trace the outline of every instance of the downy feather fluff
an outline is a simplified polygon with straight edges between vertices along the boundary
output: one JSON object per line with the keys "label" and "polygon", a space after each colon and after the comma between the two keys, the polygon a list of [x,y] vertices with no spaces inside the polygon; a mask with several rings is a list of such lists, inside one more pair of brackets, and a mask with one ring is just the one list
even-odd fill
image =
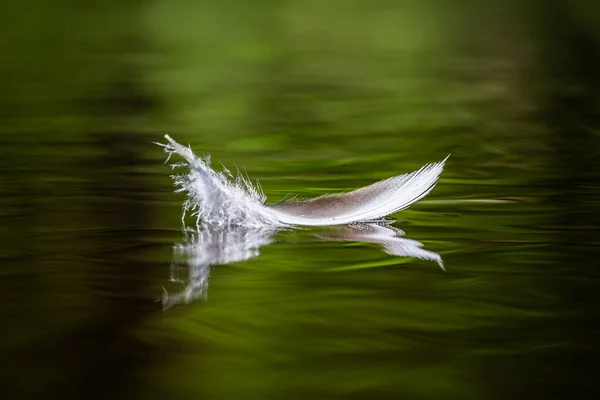
{"label": "downy feather fluff", "polygon": [[197,227],[204,226],[324,226],[377,221],[388,215],[407,208],[412,204],[426,196],[436,184],[448,157],[439,162],[428,164],[413,172],[389,178],[350,192],[322,196],[307,200],[296,200],[270,204],[266,204],[266,197],[258,185],[253,185],[248,178],[239,174],[235,177],[227,168],[220,172],[211,169],[209,157],[202,158],[195,156],[190,148],[182,146],[167,135],[168,144],[156,143],[162,146],[169,155],[175,153],[181,156],[189,166],[189,173],[185,175],[177,175],[173,177],[178,191],[187,193],[187,197],[183,205],[183,221],[187,212],[196,217]]}

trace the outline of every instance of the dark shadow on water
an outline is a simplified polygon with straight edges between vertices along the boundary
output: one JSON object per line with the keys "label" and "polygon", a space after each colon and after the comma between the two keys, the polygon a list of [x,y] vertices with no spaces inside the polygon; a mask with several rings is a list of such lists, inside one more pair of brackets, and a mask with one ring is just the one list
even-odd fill
{"label": "dark shadow on water", "polygon": [[[179,304],[187,304],[202,298],[206,299],[211,268],[213,266],[245,261],[258,256],[260,247],[272,243],[274,234],[279,230],[271,228],[217,228],[209,227],[189,234],[185,241],[174,246],[170,280],[184,287],[175,293],[169,293],[165,290],[162,303],[165,310]],[[329,229],[314,235],[324,241],[364,242],[380,245],[385,252],[391,255],[401,257],[411,257],[434,262],[444,269],[442,258],[437,253],[424,249],[422,243],[405,237],[403,231],[386,223],[358,223]]]}

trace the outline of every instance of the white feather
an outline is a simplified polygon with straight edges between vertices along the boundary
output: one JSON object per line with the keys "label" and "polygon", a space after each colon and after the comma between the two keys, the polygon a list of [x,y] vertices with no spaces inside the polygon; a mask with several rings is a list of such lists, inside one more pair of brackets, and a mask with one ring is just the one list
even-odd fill
{"label": "white feather", "polygon": [[319,226],[347,224],[349,223],[374,221],[391,214],[407,208],[412,204],[424,197],[431,191],[436,184],[448,156],[442,161],[426,165],[416,171],[383,180],[351,192],[323,196],[304,201],[280,203],[272,206],[278,220],[287,224]]}
{"label": "white feather", "polygon": [[218,226],[281,226],[290,225],[323,226],[375,221],[395,212],[405,209],[428,194],[436,184],[448,157],[442,161],[425,165],[417,171],[389,178],[347,193],[328,195],[301,201],[288,201],[270,205],[266,204],[266,197],[260,189],[252,185],[248,178],[239,175],[235,178],[227,169],[224,173],[211,170],[208,157],[204,159],[195,156],[190,149],[181,145],[165,134],[168,144],[161,144],[169,154],[177,153],[187,161],[191,171],[186,175],[173,176],[179,191],[187,192],[187,197],[183,206],[184,214],[190,210],[197,220],[197,228],[203,225]]}
{"label": "white feather", "polygon": [[[197,229],[203,225],[218,226],[239,226],[256,227],[272,225],[281,225],[265,205],[266,198],[263,192],[253,186],[249,180],[241,175],[235,177],[226,169],[222,172],[217,172],[210,167],[209,157],[202,158],[196,157],[190,149],[179,144],[167,135],[164,137],[170,142],[166,145],[158,143],[170,154],[175,153],[186,159],[190,167],[188,174],[172,176],[178,191],[187,193],[187,197],[183,204],[183,210],[182,221],[185,227],[185,216],[189,211],[196,219]],[[180,163],[173,166],[180,167]]]}

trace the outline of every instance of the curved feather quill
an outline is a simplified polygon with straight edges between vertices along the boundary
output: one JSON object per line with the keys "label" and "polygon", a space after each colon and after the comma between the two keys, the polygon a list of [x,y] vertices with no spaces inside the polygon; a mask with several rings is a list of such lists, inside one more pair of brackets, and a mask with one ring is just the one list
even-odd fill
{"label": "curved feather quill", "polygon": [[187,175],[179,175],[174,177],[179,190],[188,193],[183,207],[185,212],[190,210],[197,219],[197,226],[205,225],[252,226],[281,225],[318,226],[340,225],[358,222],[369,222],[376,221],[388,215],[407,208],[412,204],[424,197],[434,188],[449,156],[439,162],[428,164],[413,172],[389,178],[350,192],[323,196],[311,199],[298,201],[294,200],[273,204],[266,204],[266,198],[260,189],[256,187],[246,178],[242,176],[235,177],[226,169],[220,173],[210,168],[209,160],[196,157],[190,149],[181,145],[165,134],[168,144],[161,144],[169,154],[176,153],[185,159],[191,168]]}
{"label": "curved feather quill", "polygon": [[436,184],[448,156],[442,161],[426,165],[417,171],[389,178],[350,192],[323,196],[303,201],[290,201],[272,205],[278,220],[288,224],[318,226],[348,224],[354,222],[364,222],[377,220],[388,215],[407,208],[412,204],[424,197],[431,191]]}

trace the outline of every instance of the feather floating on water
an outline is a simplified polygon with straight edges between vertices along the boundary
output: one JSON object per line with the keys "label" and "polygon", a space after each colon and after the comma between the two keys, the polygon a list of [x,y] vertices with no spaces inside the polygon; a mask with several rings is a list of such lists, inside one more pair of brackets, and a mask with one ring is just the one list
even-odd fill
{"label": "feather floating on water", "polygon": [[187,212],[196,217],[197,227],[204,226],[324,226],[377,221],[393,213],[403,210],[424,197],[435,187],[448,156],[444,160],[428,164],[413,172],[392,177],[350,192],[322,196],[308,200],[286,201],[274,204],[267,204],[265,194],[247,178],[241,175],[235,176],[227,169],[222,172],[215,171],[210,166],[210,159],[195,156],[191,149],[181,145],[165,134],[168,144],[156,143],[162,146],[169,155],[176,153],[186,161],[190,169],[189,174],[173,176],[179,191],[188,194],[183,206],[183,221]]}

